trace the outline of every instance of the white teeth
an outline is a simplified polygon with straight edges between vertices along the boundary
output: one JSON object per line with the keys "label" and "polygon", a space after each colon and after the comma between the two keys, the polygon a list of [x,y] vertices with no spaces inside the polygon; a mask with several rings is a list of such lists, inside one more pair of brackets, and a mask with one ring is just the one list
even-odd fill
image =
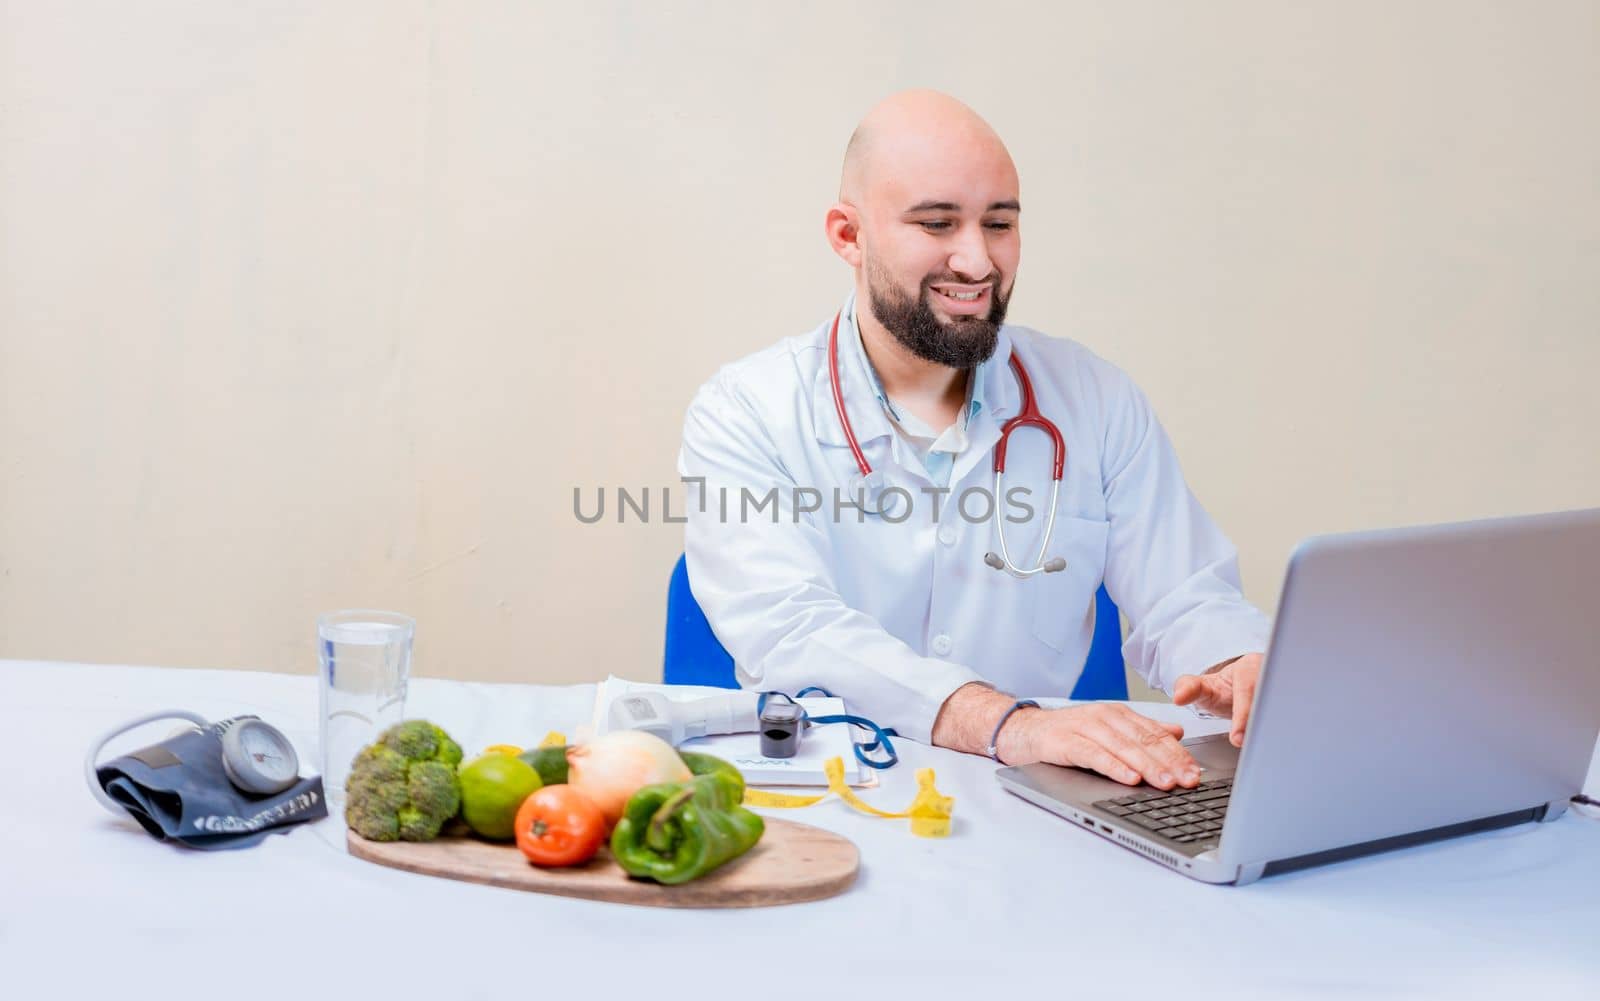
{"label": "white teeth", "polygon": [[980,297],[982,291],[966,293],[946,292],[941,290],[942,294],[960,301],[973,301]]}

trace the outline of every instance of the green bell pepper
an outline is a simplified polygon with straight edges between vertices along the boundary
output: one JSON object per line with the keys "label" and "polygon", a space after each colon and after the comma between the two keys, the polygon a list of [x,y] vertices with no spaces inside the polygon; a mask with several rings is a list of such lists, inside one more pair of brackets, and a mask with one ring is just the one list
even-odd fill
{"label": "green bell pepper", "polygon": [[654,784],[638,790],[628,801],[610,839],[612,856],[629,875],[668,885],[677,885],[699,878],[754,847],[764,832],[764,819],[741,806],[743,783],[718,770],[683,782]]}
{"label": "green bell pepper", "polygon": [[735,766],[723,759],[707,753],[679,750],[679,756],[692,775],[699,776],[711,774],[723,774],[737,784],[740,796],[736,802],[742,801],[743,792],[745,787],[744,778]]}

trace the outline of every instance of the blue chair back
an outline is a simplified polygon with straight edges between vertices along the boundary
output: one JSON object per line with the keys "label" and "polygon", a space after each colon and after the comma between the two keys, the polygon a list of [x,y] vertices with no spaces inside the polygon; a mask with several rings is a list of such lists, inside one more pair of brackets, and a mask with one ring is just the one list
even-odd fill
{"label": "blue chair back", "polygon": [[668,590],[664,664],[664,683],[738,688],[733,660],[713,633],[705,616],[690,590],[685,557],[680,556],[672,572]]}
{"label": "blue chair back", "polygon": [[1102,584],[1095,593],[1096,615],[1090,650],[1084,667],[1069,697],[1075,700],[1127,700],[1129,696],[1125,664],[1121,649],[1122,640],[1119,610]]}
{"label": "blue chair back", "polygon": [[[668,590],[664,666],[664,683],[737,688],[733,660],[717,639],[690,588],[685,558],[680,556],[672,572]],[[1121,635],[1118,611],[1102,584],[1096,595],[1096,621],[1091,647],[1084,669],[1071,694],[1074,700],[1104,699],[1126,700],[1128,696],[1124,663],[1121,651]]]}

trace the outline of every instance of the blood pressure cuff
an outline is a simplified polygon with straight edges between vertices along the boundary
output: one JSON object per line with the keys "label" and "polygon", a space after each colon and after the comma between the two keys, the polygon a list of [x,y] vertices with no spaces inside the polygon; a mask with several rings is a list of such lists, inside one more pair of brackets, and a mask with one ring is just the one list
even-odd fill
{"label": "blood pressure cuff", "polygon": [[256,796],[234,787],[224,770],[221,736],[227,721],[199,729],[191,729],[98,766],[95,773],[106,793],[132,815],[148,833],[160,840],[173,840],[192,848],[211,850],[252,847],[274,831],[282,832],[299,823],[328,816],[320,775],[302,779],[278,795]]}

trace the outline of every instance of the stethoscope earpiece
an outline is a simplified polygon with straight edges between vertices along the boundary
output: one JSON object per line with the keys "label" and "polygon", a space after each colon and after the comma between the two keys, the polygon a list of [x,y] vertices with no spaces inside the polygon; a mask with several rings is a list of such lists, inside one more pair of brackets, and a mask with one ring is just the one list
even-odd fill
{"label": "stethoscope earpiece", "polygon": [[[1046,562],[1041,566],[1031,571],[1023,571],[1019,569],[1012,569],[1011,572],[1020,577],[1026,577],[1038,572],[1049,573],[1060,572],[1066,568],[1067,564],[1064,558],[1056,557]],[[985,554],[984,559],[985,564],[997,570],[1008,570],[1008,566],[1001,556],[991,551]]]}

